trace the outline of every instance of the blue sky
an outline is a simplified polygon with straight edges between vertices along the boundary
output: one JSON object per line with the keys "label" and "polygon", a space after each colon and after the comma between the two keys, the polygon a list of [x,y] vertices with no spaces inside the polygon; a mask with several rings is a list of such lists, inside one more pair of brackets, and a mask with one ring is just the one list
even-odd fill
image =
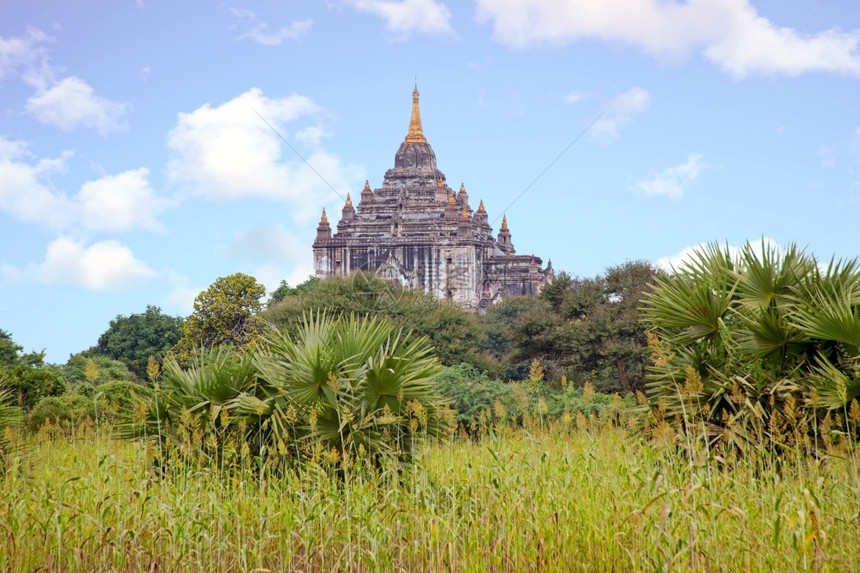
{"label": "blue sky", "polygon": [[47,350],[48,360],[59,363],[94,344],[115,315],[139,313],[150,303],[173,315],[189,315],[194,296],[218,278],[238,271],[254,275],[272,291],[283,278],[295,285],[312,273],[311,243],[322,206],[338,214],[347,191],[357,197],[366,178],[377,188],[408,128],[413,83],[417,77],[424,131],[452,188],[464,182],[473,202],[483,198],[495,230],[505,211],[518,253],[551,258],[555,269],[586,277],[627,260],[671,261],[696,244],[717,241],[739,246],[747,239],[797,243],[823,259],[860,255],[860,11],[853,2],[801,0],[692,0],[688,2],[645,0],[351,0],[267,2],[5,0],[0,6],[0,323],[27,350]]}

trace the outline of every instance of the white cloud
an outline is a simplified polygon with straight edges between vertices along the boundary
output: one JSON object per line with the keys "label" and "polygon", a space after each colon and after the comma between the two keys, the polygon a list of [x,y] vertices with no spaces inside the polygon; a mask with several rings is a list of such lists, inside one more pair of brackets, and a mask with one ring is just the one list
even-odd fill
{"label": "white cloud", "polygon": [[40,224],[54,231],[78,230],[87,232],[120,231],[138,228],[160,230],[157,216],[172,205],[170,201],[157,195],[148,183],[148,170],[142,168],[113,175],[105,175],[99,179],[84,183],[77,195],[71,197],[51,184],[51,176],[65,171],[67,162],[74,155],[69,150],[56,159],[37,159],[30,152],[25,142],[7,140],[0,135],[0,210],[23,222]]}
{"label": "white cloud", "polygon": [[650,106],[650,95],[645,89],[635,87],[615,97],[614,97],[607,107],[604,115],[593,124],[589,136],[594,140],[606,145],[616,139],[621,130],[632,121],[633,117],[645,111]]}
{"label": "white cloud", "polygon": [[680,165],[669,167],[659,174],[649,179],[635,184],[633,188],[650,195],[663,195],[673,199],[680,199],[686,190],[698,177],[701,171],[708,166],[702,162],[703,156],[697,152],[689,155],[686,162]]}
{"label": "white cloud", "polygon": [[347,0],[348,4],[360,11],[373,14],[385,20],[386,29],[393,39],[402,40],[409,38],[413,33],[442,36],[452,36],[456,34],[450,24],[451,12],[444,3],[433,0]]}
{"label": "white cloud", "polygon": [[50,181],[51,174],[65,172],[67,160],[73,155],[69,150],[56,159],[36,159],[29,150],[25,142],[7,140],[0,135],[0,210],[9,214],[21,221],[42,224],[54,230],[62,229],[69,225],[73,217],[74,203],[61,192],[54,189]]}
{"label": "white cloud", "polygon": [[113,175],[106,175],[97,180],[84,183],[77,197],[80,208],[80,225],[85,229],[103,231],[120,231],[137,228],[159,231],[163,229],[157,218],[162,211],[171,206],[171,202],[158,196],[149,184],[148,177],[149,172],[145,167]]}
{"label": "white cloud", "polygon": [[562,101],[567,104],[574,104],[589,99],[589,94],[582,90],[574,90],[570,92],[561,96]]}
{"label": "white cloud", "polygon": [[[696,251],[700,252],[708,246],[708,243],[700,243],[694,246],[686,247],[676,254],[656,259],[655,264],[659,267],[670,272],[680,269],[684,265],[694,260],[693,256]],[[782,249],[774,239],[768,237],[747,241],[756,253],[761,253],[763,249],[775,249],[778,254]],[[721,249],[727,250],[733,260],[739,261],[743,246],[725,245],[721,245]]]}
{"label": "white cloud", "polygon": [[54,40],[39,29],[28,28],[25,35],[6,38],[0,37],[0,81],[18,74],[21,68],[25,69],[38,63],[44,56],[44,44]]}
{"label": "white cloud", "polygon": [[0,269],[0,273],[8,281],[19,282],[33,280],[47,284],[68,285],[95,291],[116,291],[127,290],[142,286],[144,282],[157,274],[145,264],[136,258],[128,247],[116,241],[101,241],[88,246],[81,242],[68,237],[60,237],[49,244],[44,262],[37,265],[31,265],[24,269],[7,266]]}
{"label": "white cloud", "polygon": [[514,48],[523,49],[542,44],[562,45],[588,39],[594,39],[629,45],[660,60],[679,60],[699,52],[728,74],[740,78],[755,74],[774,76],[795,76],[803,73],[821,71],[860,76],[860,29],[845,33],[836,28],[815,34],[802,34],[791,28],[781,27],[758,15],[749,0],[693,0],[683,3],[654,0],[477,0],[476,16],[479,22],[492,22],[496,40]]}
{"label": "white cloud", "polygon": [[248,31],[238,36],[237,40],[248,38],[257,43],[268,46],[276,46],[281,45],[284,40],[295,40],[305,35],[310,31],[312,24],[312,20],[291,20],[289,24],[273,32],[269,28],[268,23],[259,21],[255,12],[249,10],[230,8],[231,13],[239,19],[248,21],[252,26]]}
{"label": "white cloud", "polygon": [[81,127],[94,129],[102,135],[125,131],[127,126],[126,116],[131,108],[130,104],[115,102],[95,94],[93,89],[86,81],[74,76],[68,76],[46,89],[40,88],[26,103],[25,110],[42,123],[55,126],[66,131],[71,131]]}
{"label": "white cloud", "polygon": [[[187,187],[200,196],[216,200],[229,200],[254,197],[293,202],[296,208],[293,214],[301,219],[314,216],[325,197],[332,194],[331,187],[341,191],[354,188],[363,180],[363,170],[343,164],[339,158],[317,147],[306,154],[307,164],[284,145],[278,133],[288,135],[284,129],[287,123],[303,119],[314,120],[323,113],[310,98],[297,95],[276,99],[266,98],[259,89],[254,88],[217,107],[206,104],[191,113],[180,113],[177,124],[169,133],[167,144],[171,154],[167,169],[169,178]],[[286,162],[281,155],[286,154],[291,160]],[[314,138],[303,137],[306,143]]]}
{"label": "white cloud", "polygon": [[273,32],[269,30],[266,23],[260,23],[247,32],[239,36],[237,39],[249,38],[259,44],[269,46],[276,46],[281,45],[283,41],[288,39],[293,40],[297,39],[309,32],[312,24],[312,20],[305,20],[301,21],[293,21],[287,26],[282,27],[278,30]]}

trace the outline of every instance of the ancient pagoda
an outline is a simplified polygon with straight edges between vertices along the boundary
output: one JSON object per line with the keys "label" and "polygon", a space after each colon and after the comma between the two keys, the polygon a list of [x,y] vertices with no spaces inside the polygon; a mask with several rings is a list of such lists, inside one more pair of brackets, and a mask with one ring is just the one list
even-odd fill
{"label": "ancient pagoda", "polygon": [[544,268],[540,257],[516,254],[506,217],[502,218],[499,233],[495,237],[483,201],[473,211],[464,183],[457,192],[446,184],[446,176],[437,167],[435,153],[423,134],[417,85],[413,92],[412,109],[408,132],[396,153],[394,167],[386,172],[381,187],[373,190],[367,181],[355,207],[348,193],[335,234],[323,209],[313,249],[316,276],[322,278],[347,275],[357,272],[371,273],[408,288],[431,294],[465,309],[480,310],[507,297],[537,294],[543,285],[554,278],[551,263]]}

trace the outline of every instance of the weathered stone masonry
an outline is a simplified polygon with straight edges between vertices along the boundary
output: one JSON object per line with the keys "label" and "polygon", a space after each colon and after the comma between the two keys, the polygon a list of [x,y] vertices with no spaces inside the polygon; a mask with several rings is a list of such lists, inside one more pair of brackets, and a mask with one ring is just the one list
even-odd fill
{"label": "weathered stone masonry", "polygon": [[323,278],[346,275],[359,271],[371,273],[414,290],[426,292],[464,308],[478,310],[510,296],[535,295],[553,276],[551,262],[543,269],[541,259],[532,255],[516,255],[505,216],[497,237],[493,237],[483,200],[473,212],[464,184],[456,194],[446,183],[446,176],[436,167],[436,156],[423,134],[417,86],[413,92],[413,104],[408,133],[396,153],[394,167],[385,173],[382,187],[373,191],[366,181],[357,210],[348,194],[334,235],[324,209],[313,248],[316,277]]}

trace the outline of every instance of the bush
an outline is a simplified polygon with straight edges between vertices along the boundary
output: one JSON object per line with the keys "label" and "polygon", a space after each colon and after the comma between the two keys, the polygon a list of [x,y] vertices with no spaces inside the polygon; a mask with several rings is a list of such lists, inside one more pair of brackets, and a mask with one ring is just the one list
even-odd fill
{"label": "bush", "polygon": [[69,429],[85,418],[95,419],[96,405],[95,401],[80,394],[73,394],[54,396],[42,398],[34,407],[28,417],[28,426],[31,431],[38,431],[48,421],[65,429]]}

